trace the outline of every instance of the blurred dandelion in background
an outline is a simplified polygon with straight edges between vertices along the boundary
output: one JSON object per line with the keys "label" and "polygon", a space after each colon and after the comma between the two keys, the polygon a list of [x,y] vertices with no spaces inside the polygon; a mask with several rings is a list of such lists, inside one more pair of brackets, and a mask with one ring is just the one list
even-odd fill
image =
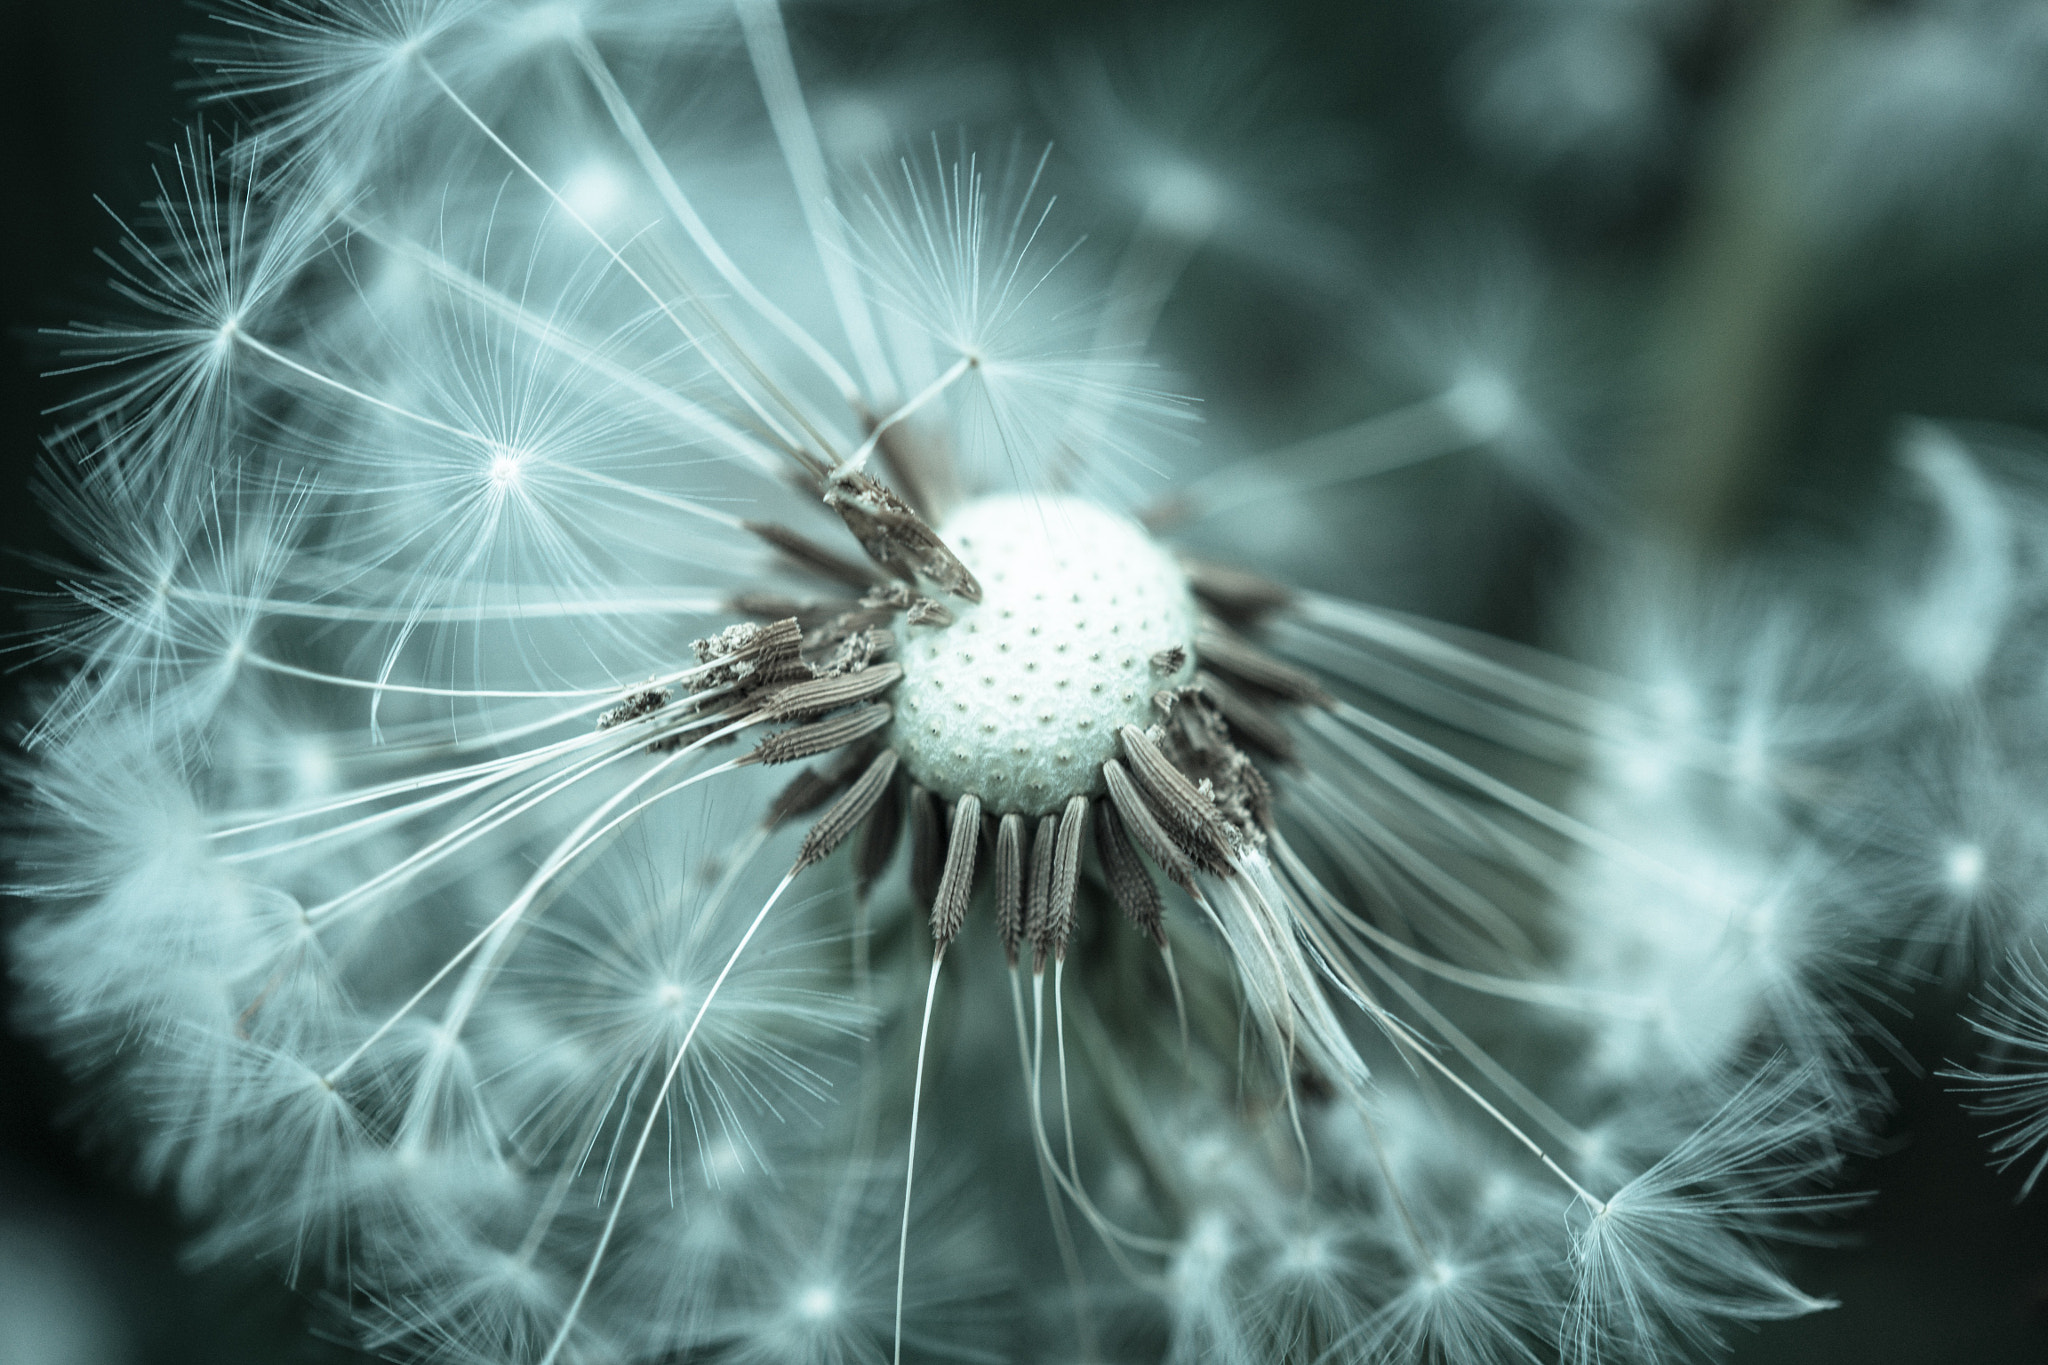
{"label": "blurred dandelion in background", "polygon": [[43,493],[73,552],[39,602],[13,854],[20,1017],[80,1078],[98,1125],[190,1218],[197,1261],[270,1264],[370,1355],[487,1362],[996,1360],[1658,1362],[1722,1354],[1740,1329],[1834,1307],[1781,1253],[1833,1235],[1869,1192],[1844,1167],[1876,1150],[1902,1059],[1894,1005],[1929,979],[1984,987],[1968,1018],[1987,1051],[1947,1066],[2022,1194],[2048,1161],[2048,971],[2040,955],[2041,449],[2019,429],[1889,407],[1865,488],[1818,511],[1771,487],[1803,321],[1990,233],[1926,214],[2019,216],[2004,168],[2032,165],[2040,19],[2028,6],[1478,2],[1389,34],[1433,55],[1435,117],[1517,194],[1568,198],[1584,232],[1679,214],[1655,284],[1612,277],[1480,203],[1374,216],[1410,149],[1318,104],[1282,40],[1228,11],[1070,34],[1042,61],[1002,53],[953,10],[602,0],[227,0],[193,43],[203,107],[106,254],[114,302],[49,336],[60,385]]}

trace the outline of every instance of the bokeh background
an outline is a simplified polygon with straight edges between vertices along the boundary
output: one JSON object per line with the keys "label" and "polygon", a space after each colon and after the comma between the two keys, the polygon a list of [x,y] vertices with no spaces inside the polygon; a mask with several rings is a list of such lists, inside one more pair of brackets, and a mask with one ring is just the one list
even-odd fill
{"label": "bokeh background", "polygon": [[[1304,580],[1541,643],[1562,638],[1559,607],[1617,519],[1726,555],[1848,543],[1888,487],[1899,424],[1912,416],[2048,434],[2048,8],[2037,0],[1367,0],[1226,5],[1064,0],[797,6],[798,49],[829,137],[893,136],[922,118],[949,140],[1055,142],[1054,186],[1080,205],[1068,227],[1112,244],[1132,230],[1115,152],[1146,139],[1203,152],[1192,254],[1155,335],[1161,359],[1203,398],[1204,428],[1184,456],[1192,465],[1302,440],[1416,399],[1469,371],[1510,380],[1548,437],[1519,450],[1443,459],[1261,515],[1298,517]],[[36,375],[61,363],[37,328],[107,313],[99,251],[117,237],[111,217],[151,197],[151,173],[193,108],[177,40],[209,20],[176,0],[7,0],[0,7],[0,313],[7,325],[0,367],[0,564],[17,690],[38,674],[22,611],[62,553],[31,493],[48,407],[67,390]],[[1850,1172],[1875,1197],[1824,1246],[1792,1251],[1798,1283],[1843,1307],[1736,1339],[1736,1361],[1895,1365],[2048,1361],[2048,1196],[2016,1206],[2017,1179],[1988,1170],[1982,1139],[1932,1071],[1975,1050],[1953,1021],[1973,982],[1931,979],[1881,1009],[1898,1046],[1877,1053],[1900,1097],[1879,1146]],[[9,1031],[0,1055],[0,1359],[15,1365],[277,1365],[357,1359],[322,1333],[323,1304],[279,1288],[265,1269],[185,1271],[177,1215],[126,1179],[119,1142],[100,1140],[37,1045]]]}

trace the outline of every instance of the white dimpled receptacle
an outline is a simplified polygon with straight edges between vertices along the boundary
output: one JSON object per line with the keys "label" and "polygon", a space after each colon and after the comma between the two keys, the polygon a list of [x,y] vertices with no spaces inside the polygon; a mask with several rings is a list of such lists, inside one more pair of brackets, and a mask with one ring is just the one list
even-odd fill
{"label": "white dimpled receptacle", "polygon": [[[948,602],[956,617],[948,627],[906,627],[891,742],[914,779],[947,801],[972,792],[992,811],[1038,815],[1057,810],[1070,798],[1102,791],[1101,764],[1118,753],[1117,731],[1123,724],[1149,725],[1157,718],[1149,699],[1157,689],[1185,685],[1193,675],[1197,612],[1184,575],[1169,553],[1135,522],[1082,499],[999,495],[970,502],[946,520],[940,532],[983,587],[981,603]],[[1176,648],[1182,651],[1178,669],[1156,672],[1153,657]]]}

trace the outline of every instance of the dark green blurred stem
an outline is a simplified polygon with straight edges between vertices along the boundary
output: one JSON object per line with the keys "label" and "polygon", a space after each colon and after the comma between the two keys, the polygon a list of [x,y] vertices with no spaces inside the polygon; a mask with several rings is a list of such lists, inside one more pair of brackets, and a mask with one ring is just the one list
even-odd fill
{"label": "dark green blurred stem", "polygon": [[1806,90],[1822,51],[1853,10],[1852,0],[1760,0],[1757,38],[1708,151],[1695,213],[1680,245],[1656,348],[1647,401],[1641,474],[1635,495],[1646,533],[1677,553],[1711,559],[1743,539],[1768,488],[1767,463],[1801,363],[1808,311],[1820,262],[1799,210]]}

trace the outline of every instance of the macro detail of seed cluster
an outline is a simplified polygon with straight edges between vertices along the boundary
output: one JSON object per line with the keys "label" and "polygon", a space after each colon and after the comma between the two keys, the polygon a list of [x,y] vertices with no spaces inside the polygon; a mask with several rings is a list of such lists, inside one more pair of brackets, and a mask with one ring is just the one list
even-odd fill
{"label": "macro detail of seed cluster", "polygon": [[[2010,1160],[2036,1161],[2048,1128],[2048,974],[2021,946],[2037,834],[1985,773],[2031,723],[2040,547],[2017,529],[2040,484],[2008,450],[1914,423],[1873,529],[1824,571],[1759,568],[1621,509],[1511,371],[1459,360],[1346,426],[1262,452],[1225,418],[1204,438],[1147,348],[1177,286],[1236,251],[1335,309],[1312,266],[1332,240],[1137,127],[1109,67],[1067,72],[1078,159],[967,127],[920,85],[852,82],[805,28],[885,38],[883,10],[786,14],[776,0],[226,0],[194,50],[210,104],[121,233],[109,316],[66,327],[49,504],[80,553],[44,606],[49,685],[27,720],[14,888],[32,905],[12,939],[30,1025],[79,1077],[119,1146],[193,1218],[196,1257],[271,1265],[370,1356],[515,1365],[959,1361],[1660,1365],[1720,1351],[1732,1328],[1819,1311],[1774,1251],[1855,1204],[1839,1175],[1885,1112],[1883,996],[1941,963],[2015,955],[1976,1019],[2004,1060],[1958,1071]],[[1502,469],[1583,519],[1589,559],[1569,658],[1325,589],[1400,544],[1471,603],[1511,522],[1479,498],[1427,514],[1396,485],[1433,468]],[[1096,241],[1053,209],[1079,164],[1130,221]]]}
{"label": "macro detail of seed cluster", "polygon": [[[1103,886],[1134,923],[1165,949],[1160,897],[1137,849],[1192,895],[1196,870],[1229,877],[1237,849],[1257,843],[1270,819],[1271,788],[1238,742],[1281,760],[1292,748],[1273,707],[1322,698],[1314,681],[1235,636],[1221,620],[1196,615],[1202,590],[1140,526],[1078,499],[1005,496],[975,501],[948,522],[955,556],[906,503],[893,511],[930,550],[964,606],[957,611],[901,582],[884,583],[891,562],[876,555],[872,586],[855,600],[801,602],[792,617],[732,628],[694,645],[701,662],[683,711],[740,725],[798,721],[763,738],[744,761],[773,765],[833,753],[824,770],[803,772],[771,803],[771,824],[827,807],[799,845],[798,870],[821,861],[864,826],[857,877],[870,884],[889,862],[900,827],[911,841],[911,892],[928,906],[938,953],[952,943],[974,894],[980,845],[991,844],[996,919],[1012,966],[1028,939],[1036,971],[1067,954],[1091,815]],[[861,570],[783,527],[760,525],[754,531],[842,592],[861,581]],[[667,689],[640,691],[599,715],[597,725],[671,729],[676,718]],[[1239,595],[1212,586],[1217,609],[1242,607]],[[899,630],[908,632],[907,665],[895,661]],[[1278,600],[1279,587],[1252,582],[1254,595]]]}

